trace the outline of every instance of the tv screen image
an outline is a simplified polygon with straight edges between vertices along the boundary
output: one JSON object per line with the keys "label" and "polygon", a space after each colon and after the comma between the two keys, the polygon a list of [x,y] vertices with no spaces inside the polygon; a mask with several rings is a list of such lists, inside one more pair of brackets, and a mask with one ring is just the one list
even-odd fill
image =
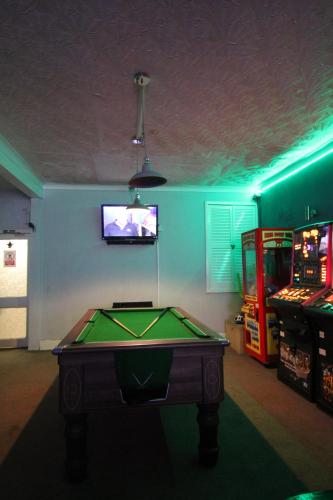
{"label": "tv screen image", "polygon": [[102,205],[102,239],[106,239],[108,243],[153,243],[157,239],[158,227],[158,209],[157,205],[146,206],[148,210],[143,211],[139,210],[128,210],[126,205]]}

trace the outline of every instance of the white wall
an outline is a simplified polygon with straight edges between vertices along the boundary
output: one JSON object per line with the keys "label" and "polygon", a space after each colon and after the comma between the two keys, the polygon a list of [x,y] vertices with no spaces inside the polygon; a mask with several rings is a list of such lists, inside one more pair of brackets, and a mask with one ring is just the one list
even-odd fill
{"label": "white wall", "polygon": [[61,339],[89,307],[110,307],[114,301],[152,300],[155,305],[179,305],[217,331],[223,332],[225,318],[231,317],[239,310],[240,300],[238,294],[206,293],[205,258],[205,201],[246,202],[252,201],[245,193],[154,190],[141,190],[142,202],[159,204],[159,221],[160,229],[158,245],[107,245],[100,237],[100,204],[105,203],[130,203],[129,191],[119,191],[108,189],[45,188],[45,198],[33,205],[33,217],[39,221],[37,231],[41,234],[39,247],[36,241],[34,249],[33,266],[39,266],[40,276],[36,272],[31,290],[33,296],[31,301],[30,346],[34,349],[39,340]]}

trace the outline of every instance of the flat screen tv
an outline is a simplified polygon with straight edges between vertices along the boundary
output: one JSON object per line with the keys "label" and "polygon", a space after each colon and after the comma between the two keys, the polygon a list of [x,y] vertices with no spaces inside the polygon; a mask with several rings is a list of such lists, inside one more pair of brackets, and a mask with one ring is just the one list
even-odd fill
{"label": "flat screen tv", "polygon": [[158,236],[158,205],[151,205],[147,206],[148,211],[134,210],[127,210],[127,205],[115,204],[102,204],[101,209],[102,237],[109,244],[154,244]]}

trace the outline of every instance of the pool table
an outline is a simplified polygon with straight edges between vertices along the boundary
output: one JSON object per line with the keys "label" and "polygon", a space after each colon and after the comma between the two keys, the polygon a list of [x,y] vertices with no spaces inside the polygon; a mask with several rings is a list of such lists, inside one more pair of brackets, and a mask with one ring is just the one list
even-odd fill
{"label": "pool table", "polygon": [[224,349],[230,342],[178,307],[149,308],[89,309],[56,348],[51,352],[58,356],[59,372],[59,411],[65,418],[66,457],[65,464],[67,475],[71,480],[80,480],[86,475],[86,418],[88,413],[102,409],[111,409],[115,407],[196,403],[198,407],[199,440],[199,459],[202,464],[215,465],[218,455],[217,431],[219,402],[224,398],[223,363]]}

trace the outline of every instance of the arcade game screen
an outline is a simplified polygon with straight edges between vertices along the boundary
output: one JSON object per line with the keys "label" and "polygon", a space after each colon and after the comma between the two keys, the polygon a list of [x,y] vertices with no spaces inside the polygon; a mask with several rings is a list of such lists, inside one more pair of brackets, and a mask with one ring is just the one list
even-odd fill
{"label": "arcade game screen", "polygon": [[298,283],[318,285],[325,281],[326,277],[327,254],[328,248],[328,226],[325,225],[319,228],[315,228],[307,231],[301,231],[295,234],[295,238],[294,249],[295,253],[294,264],[294,270],[293,274],[294,278],[294,282]]}
{"label": "arcade game screen", "polygon": [[264,249],[263,259],[264,257],[264,284],[265,296],[269,296],[275,293],[284,287],[286,283],[290,283],[291,265],[291,253],[290,248],[286,247],[284,248],[277,248]]}

